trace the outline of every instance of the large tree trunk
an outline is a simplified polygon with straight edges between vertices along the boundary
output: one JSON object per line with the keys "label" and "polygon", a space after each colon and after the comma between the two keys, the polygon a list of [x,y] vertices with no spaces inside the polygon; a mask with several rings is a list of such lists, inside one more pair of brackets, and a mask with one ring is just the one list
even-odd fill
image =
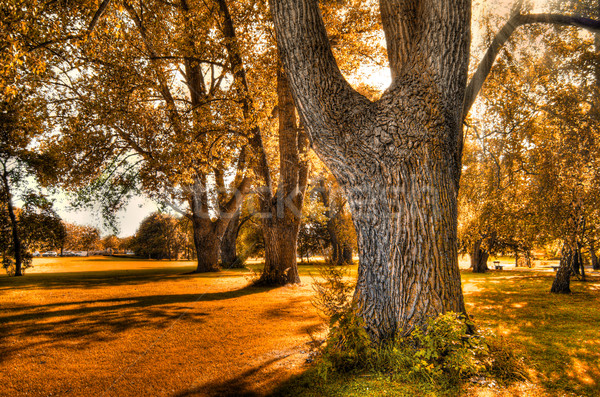
{"label": "large tree trunk", "polygon": [[297,246],[298,226],[279,221],[272,222],[266,221],[262,225],[263,235],[265,243],[265,265],[259,283],[267,285],[283,285],[287,284],[300,283],[300,279],[297,264]]}
{"label": "large tree trunk", "polygon": [[199,219],[195,218],[193,221],[193,227],[194,243],[197,255],[197,266],[195,273],[213,272],[219,270],[218,264],[220,244],[219,236],[215,232],[214,227],[211,221],[206,219]]}
{"label": "large tree trunk", "polygon": [[483,273],[487,272],[488,268],[487,263],[489,257],[489,253],[481,247],[484,241],[483,239],[478,239],[475,243],[472,251],[470,255],[471,259],[471,266],[474,273]]}
{"label": "large tree trunk", "polygon": [[354,299],[357,310],[374,342],[384,340],[426,324],[427,319],[448,311],[465,313],[457,255],[457,194],[462,146],[462,106],[467,74],[471,7],[469,1],[431,1],[426,4],[381,0],[381,10],[393,82],[381,99],[373,103],[352,89],[340,73],[332,53],[316,0],[271,0],[271,8],[275,23],[278,42],[297,105],[317,153],[333,173],[347,197],[357,233],[360,263]]}
{"label": "large tree trunk", "polygon": [[18,225],[12,201],[12,196],[5,164],[4,167],[3,180],[5,200],[10,221],[11,233],[14,251],[15,269],[15,276],[23,276],[22,265],[22,246],[18,228]]}
{"label": "large tree trunk", "polygon": [[[400,329],[406,334],[417,326],[423,325],[426,319],[448,311],[465,313],[457,260],[456,227],[456,192],[452,176],[446,173],[447,167],[433,156],[423,161],[401,165],[397,174],[385,175],[385,179],[393,184],[384,188],[367,190],[364,185],[346,189],[358,237],[360,264],[355,297],[358,313],[365,321],[368,330],[376,340],[392,338]],[[373,175],[363,175],[377,186],[385,186],[384,181]]]}
{"label": "large tree trunk", "polygon": [[278,66],[277,81],[279,128],[280,170],[280,180],[274,200],[268,187],[260,196],[263,213],[262,227],[265,246],[265,265],[259,283],[270,285],[284,285],[290,283],[300,283],[300,279],[297,265],[297,242],[301,218],[301,213],[308,174],[308,162],[305,155],[308,148],[308,140],[305,133],[299,129],[296,120],[295,107],[287,79],[283,71]]}
{"label": "large tree trunk", "polygon": [[550,292],[553,293],[571,293],[570,286],[570,277],[572,272],[573,266],[573,262],[576,260],[577,254],[576,250],[572,249],[569,244],[565,243],[562,250],[561,258],[558,271],[552,285]]}
{"label": "large tree trunk", "polygon": [[231,220],[230,220],[221,242],[220,253],[221,251],[221,266],[225,268],[238,267],[243,267],[242,263],[238,261],[237,250],[236,244],[239,231],[240,217],[240,213],[239,209]]}

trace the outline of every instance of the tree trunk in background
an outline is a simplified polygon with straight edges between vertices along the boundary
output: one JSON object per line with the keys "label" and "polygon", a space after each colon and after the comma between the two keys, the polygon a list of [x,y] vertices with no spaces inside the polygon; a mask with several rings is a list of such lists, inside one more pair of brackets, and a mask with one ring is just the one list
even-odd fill
{"label": "tree trunk in background", "polygon": [[225,44],[234,80],[247,95],[241,101],[243,118],[254,125],[251,132],[250,145],[254,151],[254,169],[264,184],[259,190],[258,194],[262,216],[262,229],[265,242],[265,266],[258,284],[281,285],[300,282],[297,269],[296,247],[301,211],[308,173],[308,162],[304,155],[308,149],[308,140],[304,132],[297,126],[294,103],[287,80],[279,65],[277,69],[277,85],[279,124],[279,150],[280,176],[277,191],[274,195],[268,163],[260,129],[255,123],[255,111],[243,61],[241,56],[234,25],[226,0],[216,0],[223,20],[221,30],[223,35],[227,40]]}
{"label": "tree trunk in background", "polygon": [[248,176],[240,177],[241,181],[237,183],[238,175],[234,184],[237,188],[227,203],[222,204],[216,221],[209,218],[208,204],[208,198],[205,186],[205,181],[201,180],[197,180],[191,188],[192,191],[189,197],[189,205],[192,210],[192,214],[188,217],[192,223],[194,241],[197,257],[197,268],[194,273],[212,272],[219,270],[218,263],[221,243],[231,219],[235,217],[235,213],[240,209],[245,196],[249,193],[252,182]]}
{"label": "tree trunk in background", "polygon": [[262,225],[263,234],[265,245],[265,265],[259,283],[266,285],[280,285],[300,283],[300,279],[297,264],[297,251],[296,247],[299,228],[293,224],[287,224],[280,220],[275,222],[264,221]]}
{"label": "tree trunk in background", "polygon": [[221,266],[224,268],[239,267],[243,267],[242,263],[238,261],[236,242],[238,237],[241,211],[239,209],[230,221],[225,232],[221,242],[220,253],[221,251]]}
{"label": "tree trunk in background", "polygon": [[576,250],[574,250],[566,243],[565,243],[562,250],[560,264],[555,278],[552,285],[550,292],[553,293],[571,293],[570,286],[570,278],[573,266],[573,261],[575,261],[577,255]]}
{"label": "tree trunk in background", "polygon": [[574,273],[580,276],[582,281],[585,281],[585,265],[582,254],[581,246],[578,242],[576,245],[575,255],[575,259],[573,262],[573,269]]}
{"label": "tree trunk in background", "polygon": [[372,102],[352,89],[341,74],[333,56],[317,2],[313,0],[271,0],[270,5],[275,24],[277,40],[297,106],[311,139],[314,149],[335,176],[349,203],[358,240],[360,262],[354,300],[356,309],[374,342],[386,340],[425,324],[428,319],[449,311],[465,313],[457,255],[457,196],[462,148],[462,108],[466,84],[470,39],[471,2],[464,0],[421,3],[381,0],[380,5],[393,83],[377,102]]}
{"label": "tree trunk in background", "polygon": [[487,263],[489,257],[489,253],[481,247],[484,241],[483,239],[480,239],[475,242],[472,251],[470,255],[471,259],[471,266],[474,273],[483,273],[487,272],[488,268]]}
{"label": "tree trunk in background", "polygon": [[590,243],[590,253],[592,265],[593,270],[600,270],[600,263],[599,263],[597,255],[596,256],[595,245],[593,241],[591,242]]}
{"label": "tree trunk in background", "polygon": [[12,196],[6,168],[4,165],[4,172],[2,176],[5,200],[10,221],[11,233],[12,241],[14,250],[15,270],[14,276],[23,276],[22,265],[22,246],[18,228],[18,225],[13,205]]}
{"label": "tree trunk in background", "polygon": [[353,247],[346,243],[342,245],[341,264],[345,265],[352,264],[352,248]]}
{"label": "tree trunk in background", "polygon": [[194,243],[197,255],[197,268],[194,273],[214,272],[219,270],[218,264],[220,244],[219,237],[214,230],[214,226],[210,220],[211,219],[203,219],[193,218],[193,229]]}
{"label": "tree trunk in background", "polygon": [[279,125],[280,175],[279,185],[273,200],[269,189],[260,195],[263,214],[262,227],[265,246],[265,264],[259,283],[269,285],[283,285],[291,283],[300,283],[300,279],[297,266],[297,242],[301,218],[301,213],[308,176],[308,162],[305,156],[308,149],[308,140],[304,132],[298,128],[294,104],[287,79],[279,66],[277,74],[278,109]]}
{"label": "tree trunk in background", "polygon": [[[340,231],[340,222],[342,222],[342,214],[344,203],[335,203],[335,200],[332,200],[330,187],[327,185],[326,181],[323,177],[319,182],[319,194],[322,204],[327,208],[325,214],[327,221],[326,227],[328,232],[331,246],[331,260],[334,265],[339,266],[353,263],[352,262],[352,247],[345,241],[343,237],[339,235]],[[335,210],[331,207],[337,207]]]}

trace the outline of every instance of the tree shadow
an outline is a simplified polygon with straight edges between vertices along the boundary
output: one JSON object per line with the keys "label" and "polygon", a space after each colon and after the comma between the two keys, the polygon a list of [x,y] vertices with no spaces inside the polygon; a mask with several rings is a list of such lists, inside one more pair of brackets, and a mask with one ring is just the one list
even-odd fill
{"label": "tree shadow", "polygon": [[182,392],[177,393],[172,397],[188,397],[192,396],[215,397],[256,397],[269,395],[269,393],[260,390],[256,390],[257,386],[255,382],[257,376],[264,371],[268,372],[269,378],[276,378],[278,374],[282,372],[282,369],[273,370],[269,370],[272,365],[286,358],[287,356],[273,358],[265,362],[258,366],[243,372],[237,376],[220,381],[218,380],[207,382],[201,385]]}
{"label": "tree shadow", "polygon": [[[70,302],[63,302],[34,306],[22,306],[4,309],[0,317],[0,334],[4,337],[9,335],[14,337],[37,341],[28,344],[28,348],[42,345],[54,348],[65,346],[72,348],[83,349],[91,343],[114,340],[122,333],[132,328],[153,327],[160,329],[166,329],[176,320],[184,317],[187,322],[203,323],[210,314],[205,312],[193,311],[191,303],[227,300],[263,292],[269,289],[247,286],[242,288],[230,291],[209,293],[137,296]],[[7,360],[21,348],[0,343],[0,363]]]}
{"label": "tree shadow", "polygon": [[109,286],[130,285],[137,285],[166,280],[187,280],[191,278],[208,279],[219,278],[224,276],[237,278],[246,277],[246,269],[228,269],[217,272],[207,273],[189,273],[188,267],[160,268],[149,267],[134,269],[118,269],[72,272],[40,273],[29,274],[22,277],[0,277],[0,292],[4,291],[34,289],[91,288],[100,288]]}

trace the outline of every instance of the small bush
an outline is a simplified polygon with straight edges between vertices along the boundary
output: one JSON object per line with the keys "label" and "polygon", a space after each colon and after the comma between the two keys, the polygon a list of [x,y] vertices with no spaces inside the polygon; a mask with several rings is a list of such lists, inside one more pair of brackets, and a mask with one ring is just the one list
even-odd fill
{"label": "small bush", "polygon": [[[2,266],[5,270],[8,276],[15,276],[16,272],[16,263],[13,257],[8,255],[5,253],[2,259]],[[21,270],[22,274],[25,274],[26,269],[33,268],[32,261],[32,256],[29,252],[23,251],[21,255]]]}

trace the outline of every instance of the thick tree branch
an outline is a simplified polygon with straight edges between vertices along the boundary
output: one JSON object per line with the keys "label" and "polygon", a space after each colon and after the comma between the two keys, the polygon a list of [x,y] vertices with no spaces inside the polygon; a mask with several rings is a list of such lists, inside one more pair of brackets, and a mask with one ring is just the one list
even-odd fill
{"label": "thick tree branch", "polygon": [[370,101],[355,91],[342,76],[332,52],[331,47],[317,1],[313,0],[269,0],[274,22],[279,52],[291,86],[295,103],[304,125],[309,127],[308,133],[313,141],[320,141],[326,145],[339,140],[342,134],[351,130],[350,125],[355,125],[360,115],[354,114],[370,106]]}
{"label": "thick tree branch", "polygon": [[88,26],[87,31],[88,34],[92,32],[96,24],[107,8],[110,2],[110,0],[104,0],[100,5],[98,9],[94,15]]}
{"label": "thick tree branch", "polygon": [[529,24],[538,23],[543,23],[564,26],[573,26],[582,28],[596,33],[600,32],[600,21],[574,16],[547,14],[517,14],[512,16],[495,37],[485,54],[467,87],[463,108],[463,119],[466,117],[491,70],[495,60],[503,46],[518,27]]}
{"label": "thick tree branch", "polygon": [[[241,102],[244,119],[251,122],[254,115],[254,105],[251,97],[245,69],[240,52],[234,25],[226,0],[217,0],[222,20],[222,25],[221,29],[225,40],[225,45],[235,82],[241,91],[242,95]],[[259,126],[252,126],[250,144],[254,149],[257,155],[255,162],[255,167],[259,176],[262,178],[266,188],[261,191],[260,195],[266,195],[265,199],[270,200],[272,193],[272,182],[266,154],[262,140],[262,136]]]}

